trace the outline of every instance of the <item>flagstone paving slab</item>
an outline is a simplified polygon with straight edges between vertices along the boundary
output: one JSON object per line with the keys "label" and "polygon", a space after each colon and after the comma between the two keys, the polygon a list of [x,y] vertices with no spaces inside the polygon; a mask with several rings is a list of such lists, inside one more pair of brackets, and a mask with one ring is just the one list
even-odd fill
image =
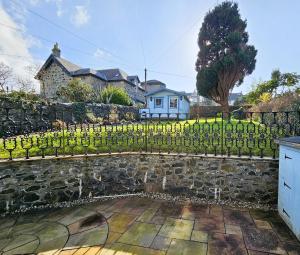
{"label": "flagstone paving slab", "polygon": [[270,253],[279,254],[286,254],[286,252],[282,244],[278,238],[274,231],[266,229],[248,228],[247,229],[243,229],[243,234],[245,241],[245,243],[248,249],[253,250]]}
{"label": "flagstone paving slab", "polygon": [[203,231],[201,231],[193,230],[191,238],[192,241],[202,242],[206,242],[207,244],[208,240],[208,233]]}
{"label": "flagstone paving slab", "polygon": [[168,249],[172,239],[170,238],[160,236],[156,236],[152,243],[151,248],[159,250],[166,251]]}
{"label": "flagstone paving slab", "polygon": [[153,218],[156,213],[158,209],[159,208],[150,208],[146,210],[140,215],[140,217],[136,220],[143,222],[150,222],[152,218]]}
{"label": "flagstone paving slab", "polygon": [[66,245],[66,247],[70,247],[70,248],[74,247],[77,248],[87,246],[103,245],[105,242],[107,238],[108,234],[108,227],[107,225],[103,225],[99,227],[98,227],[82,232],[75,234],[70,236]]}
{"label": "flagstone paving slab", "polygon": [[129,226],[133,223],[136,218],[136,216],[135,215],[127,214],[116,213],[109,218],[108,222],[110,230],[114,232],[123,233],[127,230]]}
{"label": "flagstone paving slab", "polygon": [[224,210],[224,220],[226,224],[234,225],[253,226],[254,224],[254,223],[249,213],[250,212],[245,211],[235,210]]}
{"label": "flagstone paving slab", "polygon": [[0,219],[0,255],[9,254],[21,254],[28,253],[46,255],[70,254],[75,255],[100,255],[130,255],[192,254],[221,255],[273,255],[277,254],[294,255],[300,255],[300,243],[288,228],[276,212],[270,211],[240,209],[215,205],[195,205],[187,200],[181,203],[160,201],[144,198],[136,198],[130,197],[82,205],[70,208],[49,209],[42,211],[35,211]]}
{"label": "flagstone paving slab", "polygon": [[134,223],[121,237],[118,241],[119,242],[134,245],[146,247],[150,247],[150,246],[158,232],[160,228],[160,226],[159,225],[144,223]]}
{"label": "flagstone paving slab", "polygon": [[225,224],[225,228],[226,234],[235,234],[237,235],[242,236],[242,231],[240,226],[234,225]]}
{"label": "flagstone paving slab", "polygon": [[26,254],[30,254],[35,252],[39,244],[39,240],[37,239],[34,240],[19,247],[15,247],[14,249],[8,250],[3,252],[3,255],[9,255]]}
{"label": "flagstone paving slab", "polygon": [[213,234],[211,239],[208,243],[208,255],[218,255],[222,254],[223,255],[234,255],[232,254],[239,255],[247,255],[247,251],[246,249],[242,238],[236,235],[223,234],[219,233],[214,233],[216,234]]}
{"label": "flagstone paving slab", "polygon": [[162,203],[157,213],[157,215],[167,217],[180,218],[182,214],[182,209],[183,207],[184,206],[173,203],[167,202],[169,203]]}
{"label": "flagstone paving slab", "polygon": [[167,218],[164,224],[159,232],[159,235],[171,238],[175,238],[179,239],[190,240],[191,235],[193,228],[194,221],[193,223],[193,221],[178,219],[171,218]]}
{"label": "flagstone paving slab", "polygon": [[211,215],[207,216],[204,216],[195,221],[194,229],[197,230],[208,232],[214,232],[225,233],[225,229],[223,220],[215,217]]}
{"label": "flagstone paving slab", "polygon": [[70,225],[68,225],[69,232],[71,235],[77,233],[85,231],[89,229],[91,229],[104,224],[106,223],[106,219],[100,214],[93,214],[85,218],[81,219],[76,222],[75,222]]}
{"label": "flagstone paving slab", "polygon": [[202,255],[206,255],[207,249],[207,244],[203,243],[196,242],[183,240],[173,239],[167,252],[167,255],[188,255],[193,254]]}

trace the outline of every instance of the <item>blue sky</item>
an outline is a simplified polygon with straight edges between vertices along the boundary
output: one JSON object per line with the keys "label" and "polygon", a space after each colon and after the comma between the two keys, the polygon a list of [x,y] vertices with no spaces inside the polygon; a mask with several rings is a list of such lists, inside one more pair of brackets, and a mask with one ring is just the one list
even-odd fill
{"label": "blue sky", "polygon": [[[62,0],[0,0],[0,60],[14,67],[15,72],[19,75],[29,75],[24,70],[26,65],[41,64],[49,55],[54,41],[59,42],[63,57],[83,67],[91,67],[97,69],[113,68],[119,67],[131,75],[138,74],[142,81],[144,77],[143,69],[146,65],[149,70],[147,79],[158,79],[166,83],[169,88],[178,90],[193,91],[195,87],[195,78],[196,74],[194,66],[198,50],[197,41],[197,35],[206,12],[222,1],[196,0],[92,0],[85,1]],[[300,73],[300,29],[299,25],[300,1],[296,0],[239,0],[239,6],[242,17],[247,19],[250,42],[256,47],[258,51],[256,68],[252,75],[246,78],[244,84],[234,90],[248,92],[254,82],[268,79],[272,70],[279,67],[282,72],[288,71]],[[65,28],[68,32],[48,22],[41,16]]]}

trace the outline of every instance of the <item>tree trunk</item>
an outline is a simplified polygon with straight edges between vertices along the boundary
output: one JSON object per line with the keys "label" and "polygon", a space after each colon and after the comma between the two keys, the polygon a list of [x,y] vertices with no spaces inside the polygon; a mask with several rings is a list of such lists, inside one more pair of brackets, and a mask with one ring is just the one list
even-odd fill
{"label": "tree trunk", "polygon": [[221,107],[223,114],[224,117],[228,116],[228,115],[230,111],[228,100],[225,100],[221,102],[220,101]]}

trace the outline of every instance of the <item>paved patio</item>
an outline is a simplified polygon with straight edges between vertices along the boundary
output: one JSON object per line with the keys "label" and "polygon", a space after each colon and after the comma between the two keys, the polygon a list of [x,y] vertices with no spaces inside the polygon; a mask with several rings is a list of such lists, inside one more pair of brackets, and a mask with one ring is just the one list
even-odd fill
{"label": "paved patio", "polygon": [[181,204],[170,203],[163,201],[156,201],[144,198],[124,198],[90,204],[82,206],[26,214],[15,217],[0,219],[0,255],[15,254],[37,254],[90,255],[98,254],[103,255],[144,255],[207,254],[211,255],[230,254],[254,255],[273,254],[285,254],[289,255],[300,254],[300,244],[291,233],[275,212],[266,212],[258,210],[249,210],[229,208],[212,205],[193,205],[188,202]]}

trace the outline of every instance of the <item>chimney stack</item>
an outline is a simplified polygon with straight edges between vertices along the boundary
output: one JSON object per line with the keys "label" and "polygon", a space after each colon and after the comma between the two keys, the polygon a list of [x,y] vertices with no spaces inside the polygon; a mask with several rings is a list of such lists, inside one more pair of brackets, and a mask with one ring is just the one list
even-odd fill
{"label": "chimney stack", "polygon": [[57,41],[54,45],[53,49],[52,50],[52,54],[57,57],[60,57],[61,53],[61,49],[60,51]]}

